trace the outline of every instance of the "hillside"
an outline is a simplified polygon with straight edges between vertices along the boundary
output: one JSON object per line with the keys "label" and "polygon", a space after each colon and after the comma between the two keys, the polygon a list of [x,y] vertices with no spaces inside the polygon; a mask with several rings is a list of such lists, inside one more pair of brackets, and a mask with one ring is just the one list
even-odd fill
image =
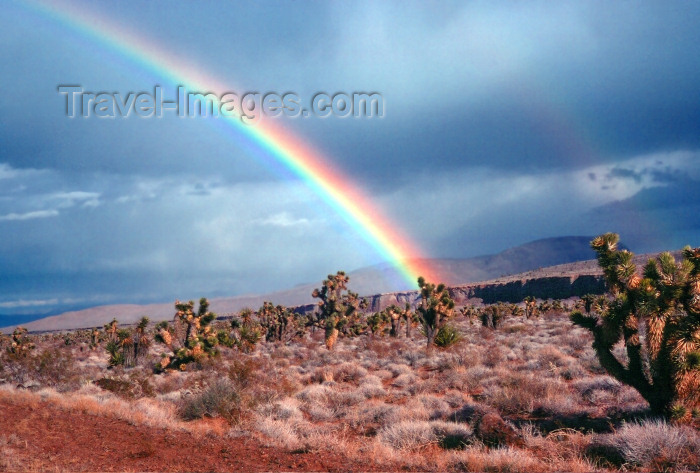
{"label": "hillside", "polygon": [[[444,278],[443,282],[451,286],[455,286],[482,281],[491,281],[504,276],[523,278],[522,273],[528,272],[547,275],[564,270],[556,266],[550,269],[542,269],[550,266],[592,259],[593,253],[589,246],[590,237],[577,236],[553,238],[534,241],[496,254],[464,259],[433,259],[429,261]],[[144,315],[155,321],[172,318],[173,302],[169,302],[145,305],[125,304],[101,306],[82,310],[68,312],[24,324],[28,329],[34,331],[69,329],[103,325],[116,318],[123,323],[133,323]],[[258,308],[265,300],[288,306],[299,306],[313,303],[311,291],[319,285],[320,281],[301,285],[288,290],[265,294],[213,299],[211,303],[212,310],[221,315],[237,312],[245,307]],[[410,290],[406,282],[401,279],[394,268],[387,264],[382,264],[357,270],[350,273],[350,288],[361,295],[369,296]],[[598,266],[591,260],[586,267]]]}

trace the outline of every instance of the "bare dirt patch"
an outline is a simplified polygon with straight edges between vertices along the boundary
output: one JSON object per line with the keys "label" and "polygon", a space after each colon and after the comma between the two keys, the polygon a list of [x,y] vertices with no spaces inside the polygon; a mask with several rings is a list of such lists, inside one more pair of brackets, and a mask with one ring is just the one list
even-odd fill
{"label": "bare dirt patch", "polygon": [[32,400],[25,402],[0,399],[0,431],[12,436],[12,440],[0,453],[0,470],[13,471],[198,471],[216,472],[221,471],[255,472],[272,471],[377,471],[376,467],[370,463],[351,462],[338,453],[317,452],[289,453],[263,446],[256,439],[248,437],[230,438],[208,435],[197,436],[191,433],[132,425],[125,421],[93,415],[78,411],[67,411],[48,402]]}

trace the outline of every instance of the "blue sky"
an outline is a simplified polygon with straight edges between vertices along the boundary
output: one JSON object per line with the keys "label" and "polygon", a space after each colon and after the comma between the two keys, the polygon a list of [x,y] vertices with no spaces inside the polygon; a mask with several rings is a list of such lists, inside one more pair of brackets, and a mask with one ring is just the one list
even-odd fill
{"label": "blue sky", "polygon": [[[382,119],[276,119],[279,124],[314,146],[370,195],[375,204],[431,257],[467,257],[495,252],[538,238],[617,231],[629,247],[638,252],[700,245],[700,4],[687,2],[441,2],[122,2],[55,2],[88,11],[133,31],[221,82],[250,91],[294,92],[305,98],[317,92],[381,92],[386,104]],[[40,313],[67,307],[260,293],[317,280],[338,269],[351,270],[380,262],[380,257],[304,184],[273,168],[259,152],[203,119],[67,119],[58,84],[77,84],[90,91],[150,91],[160,80],[116,53],[17,0],[8,2],[0,22],[0,313]]]}

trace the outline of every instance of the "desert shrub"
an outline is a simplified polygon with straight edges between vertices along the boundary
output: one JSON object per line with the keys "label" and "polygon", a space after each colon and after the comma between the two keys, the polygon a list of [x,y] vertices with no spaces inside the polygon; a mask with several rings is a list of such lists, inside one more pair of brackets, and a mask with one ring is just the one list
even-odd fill
{"label": "desert shrub", "polygon": [[418,377],[411,373],[405,373],[407,374],[402,374],[395,378],[392,383],[392,386],[396,387],[403,388],[414,385],[419,381]]}
{"label": "desert shrub", "polygon": [[306,387],[298,393],[296,394],[296,398],[303,402],[309,403],[324,402],[328,397],[331,390],[328,386],[316,384],[313,384]]}
{"label": "desert shrub", "polygon": [[435,421],[431,423],[434,432],[438,440],[438,445],[444,449],[463,449],[472,443],[474,438],[472,429],[468,426],[464,424],[449,422]]}
{"label": "desert shrub", "polygon": [[357,383],[368,374],[367,370],[355,363],[345,362],[334,368],[333,375],[333,379],[339,382],[350,382]]}
{"label": "desert shrub", "polygon": [[95,380],[94,384],[102,389],[111,392],[120,397],[127,399],[139,399],[143,397],[151,397],[155,395],[155,390],[150,381],[149,377],[139,373],[131,373],[127,376],[123,372],[115,376],[106,377]]}
{"label": "desert shrub", "polygon": [[544,403],[555,398],[559,395],[568,395],[569,391],[563,382],[530,375],[520,375],[516,374],[497,379],[497,384],[488,388],[485,393],[487,402],[504,414],[530,414],[538,403]]}
{"label": "desert shrub", "polygon": [[468,425],[441,421],[405,421],[384,426],[378,431],[377,436],[380,442],[395,449],[402,450],[417,449],[432,444],[436,444],[445,449],[456,449],[463,448],[472,442],[472,430]]}
{"label": "desert shrub", "polygon": [[383,443],[397,449],[414,449],[428,445],[437,441],[437,437],[430,422],[424,421],[404,421],[381,428],[377,434],[378,439]]}
{"label": "desert shrub", "polygon": [[186,420],[192,420],[201,418],[205,416],[212,417],[220,417],[225,419],[231,423],[235,423],[241,420],[241,397],[238,389],[229,379],[218,379],[198,393],[183,396],[178,407],[179,415]]}
{"label": "desert shrub", "polygon": [[[386,395],[386,391],[383,387],[381,380],[378,383],[371,380],[364,379],[358,388],[358,392],[363,396],[368,399],[381,397]],[[379,379],[375,376],[371,375],[367,377],[375,378]]]}
{"label": "desert shrub", "polygon": [[71,352],[66,350],[56,349],[47,349],[32,358],[30,366],[36,380],[45,386],[55,387],[63,390],[78,389],[80,382],[79,371]]}
{"label": "desert shrub", "polygon": [[459,347],[446,357],[446,368],[449,370],[457,368],[457,367],[468,368],[479,365],[482,360],[481,352],[472,346],[467,347]]}
{"label": "desert shrub", "polygon": [[48,349],[37,353],[18,356],[8,353],[5,359],[0,361],[0,380],[25,385],[31,384],[56,388],[61,391],[65,391],[78,388],[80,383],[80,376],[78,368],[70,351],[58,349]]}
{"label": "desert shrub", "polygon": [[460,332],[453,325],[449,324],[445,324],[439,328],[434,340],[435,345],[441,348],[446,348],[451,346],[459,342],[462,338]]}
{"label": "desert shrub", "polygon": [[595,376],[597,377],[588,378],[579,380],[573,383],[574,388],[579,391],[583,399],[592,402],[597,392],[606,392],[616,396],[620,391],[622,385],[617,381],[615,379],[608,376]]}
{"label": "desert shrub", "polygon": [[495,346],[485,352],[483,359],[483,364],[490,368],[494,368],[499,364],[504,361],[505,355],[503,349],[499,346]]}
{"label": "desert shrub", "polygon": [[586,450],[587,455],[600,462],[616,465],[626,464],[649,469],[653,471],[674,471],[690,467],[695,468],[700,460],[700,435],[692,429],[684,426],[674,426],[661,421],[650,421],[643,423],[626,424],[615,433],[597,436]]}

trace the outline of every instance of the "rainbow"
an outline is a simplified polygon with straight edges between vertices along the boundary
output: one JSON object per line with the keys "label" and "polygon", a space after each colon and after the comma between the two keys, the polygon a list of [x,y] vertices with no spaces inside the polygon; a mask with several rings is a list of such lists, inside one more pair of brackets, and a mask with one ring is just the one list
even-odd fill
{"label": "rainbow", "polygon": [[[228,128],[235,131],[234,138],[239,139],[243,137],[300,179],[387,262],[391,263],[411,287],[416,287],[416,281],[419,274],[436,283],[440,279],[417,246],[398,230],[397,226],[384,215],[380,211],[351,179],[338,171],[314,148],[268,120],[252,125],[243,124],[237,116],[219,116],[218,120],[223,120]],[[110,49],[142,69],[165,81],[184,86],[188,91],[219,91],[230,90],[231,85],[224,87],[220,81],[152,43],[146,38],[137,35],[95,14],[64,4],[59,7],[40,2],[25,1],[24,6]]]}

